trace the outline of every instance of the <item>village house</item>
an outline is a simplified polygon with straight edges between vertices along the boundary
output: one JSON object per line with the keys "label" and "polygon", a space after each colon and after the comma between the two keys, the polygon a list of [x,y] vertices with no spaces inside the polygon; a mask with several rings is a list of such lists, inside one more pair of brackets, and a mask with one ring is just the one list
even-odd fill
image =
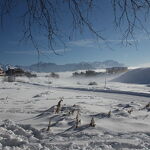
{"label": "village house", "polygon": [[5,73],[1,67],[0,69],[0,76],[4,76],[5,74]]}
{"label": "village house", "polygon": [[6,70],[6,75],[9,76],[23,76],[25,73],[22,69],[18,68],[8,68],[7,72]]}

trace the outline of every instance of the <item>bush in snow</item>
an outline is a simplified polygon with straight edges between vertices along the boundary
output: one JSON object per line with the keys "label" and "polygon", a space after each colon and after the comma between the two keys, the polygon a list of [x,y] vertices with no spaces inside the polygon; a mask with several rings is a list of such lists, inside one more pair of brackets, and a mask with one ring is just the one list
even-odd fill
{"label": "bush in snow", "polygon": [[50,131],[51,124],[51,120],[49,120],[49,122],[48,126],[47,131]]}
{"label": "bush in snow", "polygon": [[98,84],[94,81],[95,82],[91,82],[87,85],[96,85]]}
{"label": "bush in snow", "polygon": [[147,109],[149,112],[150,108],[150,101],[148,104],[147,103],[143,109]]}
{"label": "bush in snow", "polygon": [[92,117],[90,124],[91,127],[95,127],[96,126],[94,118]]}
{"label": "bush in snow", "polygon": [[77,119],[76,121],[76,125],[75,128],[78,128],[81,123],[81,119]]}
{"label": "bush in snow", "polygon": [[111,115],[111,111],[108,112],[108,117],[112,116]]}
{"label": "bush in snow", "polygon": [[52,72],[48,75],[46,75],[44,76],[48,78],[49,77],[55,78],[59,78],[59,74],[55,73],[56,72]]}
{"label": "bush in snow", "polygon": [[25,76],[29,78],[37,77],[37,75],[29,72],[25,72]]}
{"label": "bush in snow", "polygon": [[78,126],[81,125],[81,119],[79,119],[79,114],[80,114],[78,110],[76,117],[76,123],[75,128],[76,128],[80,127]]}
{"label": "bush in snow", "polygon": [[49,81],[48,84],[52,84],[52,81]]}
{"label": "bush in snow", "polygon": [[59,113],[61,108],[61,102],[64,100],[61,98],[56,107],[56,109],[55,113]]}
{"label": "bush in snow", "polygon": [[127,111],[129,112],[127,113],[131,114],[133,111],[133,109],[131,109]]}
{"label": "bush in snow", "polygon": [[150,106],[150,101],[145,107],[145,108],[149,108]]}
{"label": "bush in snow", "polygon": [[59,78],[59,75],[53,72],[52,72],[50,76],[53,78]]}

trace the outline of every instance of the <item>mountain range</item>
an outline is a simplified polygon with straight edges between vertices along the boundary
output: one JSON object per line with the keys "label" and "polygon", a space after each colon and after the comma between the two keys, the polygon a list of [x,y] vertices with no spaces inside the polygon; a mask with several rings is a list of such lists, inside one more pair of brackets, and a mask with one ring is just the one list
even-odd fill
{"label": "mountain range", "polygon": [[[27,66],[22,66],[18,65],[14,67],[18,67],[29,71],[42,72],[58,72],[71,71],[84,70],[95,69],[99,69],[115,67],[122,67],[125,65],[123,64],[122,64],[116,61],[112,60],[105,60],[107,61],[99,62],[100,61],[92,62],[85,62],[75,63],[59,65],[54,63],[48,63],[42,62],[35,64],[34,64]],[[7,68],[5,67],[9,65],[2,65],[1,63],[0,67],[1,65],[3,68]]]}
{"label": "mountain range", "polygon": [[99,62],[85,62],[75,63],[60,65],[53,63],[48,63],[40,62],[39,64],[35,64],[28,66],[18,66],[24,69],[32,71],[47,72],[57,72],[72,71],[83,70],[96,69],[100,69],[114,67],[122,67],[125,65],[123,64],[122,64],[116,61],[112,60],[105,60],[107,61]]}

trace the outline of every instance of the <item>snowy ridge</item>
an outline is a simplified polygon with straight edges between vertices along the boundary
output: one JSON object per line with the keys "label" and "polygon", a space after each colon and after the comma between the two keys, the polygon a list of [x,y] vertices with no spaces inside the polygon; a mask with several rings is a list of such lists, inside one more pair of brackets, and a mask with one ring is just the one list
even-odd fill
{"label": "snowy ridge", "polygon": [[141,84],[150,84],[150,68],[137,68],[139,69],[134,69],[128,72],[127,72],[119,77],[113,80],[114,81],[126,83],[130,83]]}

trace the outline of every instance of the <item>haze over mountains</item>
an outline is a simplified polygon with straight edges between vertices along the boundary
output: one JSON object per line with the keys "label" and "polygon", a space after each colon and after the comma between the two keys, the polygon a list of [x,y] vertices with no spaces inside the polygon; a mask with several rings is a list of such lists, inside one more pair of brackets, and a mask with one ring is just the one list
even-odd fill
{"label": "haze over mountains", "polygon": [[38,71],[38,67],[40,72],[56,72],[71,71],[82,70],[95,69],[99,69],[113,67],[120,67],[124,66],[124,65],[116,61],[110,60],[106,60],[108,61],[100,62],[85,62],[75,63],[60,65],[53,63],[46,63],[40,62],[39,64],[35,64],[28,66],[24,66],[21,68],[27,69],[31,71]]}
{"label": "haze over mountains", "polygon": [[[123,64],[122,64],[116,61],[112,60],[105,60],[107,61],[100,62],[96,61],[98,62],[85,62],[75,63],[59,65],[54,63],[48,63],[40,62],[39,64],[37,63],[38,64],[33,64],[29,66],[22,66],[18,65],[15,67],[19,67],[22,68],[26,70],[34,71],[47,72],[57,72],[70,71],[83,70],[94,69],[98,69],[114,67],[121,67],[125,65]],[[4,69],[7,65],[2,65]]]}

